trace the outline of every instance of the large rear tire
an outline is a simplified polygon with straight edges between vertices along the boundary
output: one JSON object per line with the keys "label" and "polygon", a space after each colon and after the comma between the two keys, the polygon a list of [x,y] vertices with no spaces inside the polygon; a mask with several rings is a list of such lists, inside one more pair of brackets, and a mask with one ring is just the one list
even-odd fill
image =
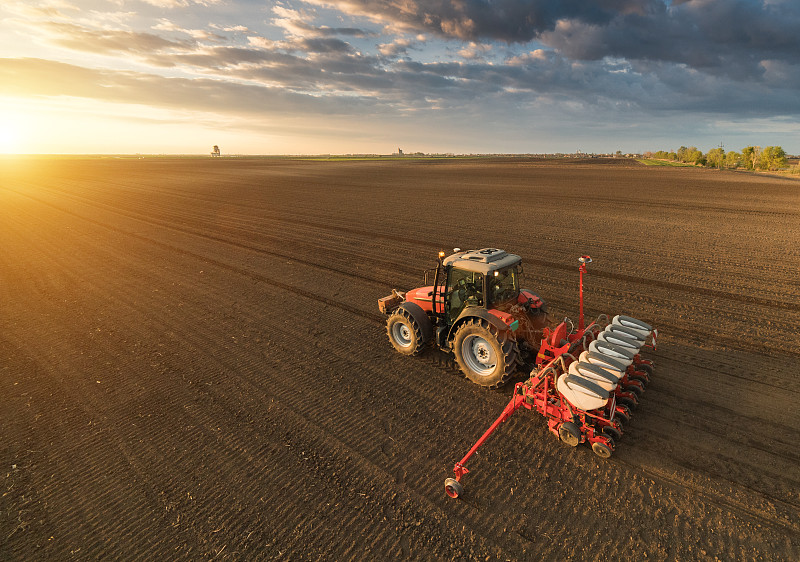
{"label": "large rear tire", "polygon": [[418,355],[423,349],[426,343],[421,327],[409,312],[402,308],[398,308],[387,320],[387,334],[390,341],[394,348],[403,355]]}
{"label": "large rear tire", "polygon": [[515,373],[518,362],[518,351],[517,342],[505,332],[500,332],[487,321],[479,318],[473,318],[468,320],[457,329],[453,344],[454,354],[461,370],[467,378],[479,385],[490,388],[498,388],[508,381]]}

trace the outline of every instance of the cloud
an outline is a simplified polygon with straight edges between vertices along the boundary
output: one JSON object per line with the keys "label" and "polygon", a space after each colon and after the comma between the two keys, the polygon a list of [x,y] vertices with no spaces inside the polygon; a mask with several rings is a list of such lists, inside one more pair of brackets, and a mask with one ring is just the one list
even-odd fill
{"label": "cloud", "polygon": [[260,116],[290,112],[332,115],[353,114],[367,110],[376,103],[372,100],[353,97],[319,97],[290,92],[284,89],[199,78],[192,79],[169,77],[137,72],[100,70],[40,59],[0,59],[0,95],[24,97],[41,96],[62,96],[94,99],[107,102],[146,105],[156,107],[190,111]]}
{"label": "cloud", "polygon": [[606,0],[598,2],[579,0],[408,0],[393,2],[374,0],[346,0],[334,3],[328,0],[306,0],[308,3],[337,9],[352,15],[367,17],[379,21],[388,21],[403,27],[427,31],[449,37],[465,40],[487,39],[514,42],[528,42],[543,31],[553,29],[560,19],[574,19],[595,24],[605,24],[617,14],[640,10],[646,0]]}
{"label": "cloud", "polygon": [[368,17],[399,29],[433,33],[441,37],[477,42],[497,41],[512,44],[522,44],[538,41],[576,60],[598,60],[608,56],[624,58],[674,62],[711,72],[742,78],[758,76],[760,60],[797,60],[800,54],[800,4],[796,2],[763,2],[759,0],[696,0],[685,2],[670,2],[666,0],[425,0],[406,0],[395,2],[372,0],[346,0],[334,3],[327,0],[306,0],[311,4],[337,9],[354,16]]}
{"label": "cloud", "polygon": [[209,6],[219,3],[222,0],[142,0],[143,2],[159,8],[170,9],[182,8],[194,5]]}
{"label": "cloud", "polygon": [[43,0],[34,4],[26,0],[6,0],[3,4],[3,9],[11,13],[28,18],[58,18],[67,17],[66,12],[76,12],[80,9],[72,3],[61,0]]}
{"label": "cloud", "polygon": [[348,43],[337,38],[303,38],[292,43],[290,48],[293,50],[298,50],[311,53],[354,53],[355,49]]}
{"label": "cloud", "polygon": [[553,53],[540,49],[535,49],[535,50],[508,58],[506,64],[514,66],[520,66],[534,64],[547,61],[551,57]]}
{"label": "cloud", "polygon": [[108,29],[94,29],[68,23],[49,22],[38,24],[40,28],[45,30],[49,33],[51,42],[71,49],[93,53],[113,54],[126,52],[135,53],[147,53],[166,49],[185,50],[192,48],[194,43],[190,41],[173,41],[156,34]]}
{"label": "cloud", "polygon": [[485,56],[492,50],[492,45],[473,42],[470,43],[458,51],[458,53],[462,58],[475,61],[481,61],[485,60]]}
{"label": "cloud", "polygon": [[[0,91],[36,96],[73,96],[88,99],[249,116],[303,113],[368,118],[448,115],[493,127],[493,121],[513,125],[560,112],[562,120],[596,118],[597,123],[649,123],[657,118],[692,114],[739,119],[799,115],[800,61],[793,25],[800,25],[794,3],[770,4],[740,0],[692,0],[681,4],[652,0],[613,0],[549,2],[496,0],[392,1],[347,0],[335,3],[311,0],[273,5],[266,17],[229,16],[227,9],[170,11],[145,7],[147,14],[114,19],[101,12],[72,13],[69,4],[50,2],[14,23],[50,50],[40,58],[0,59]],[[133,67],[147,70],[138,74],[103,67]],[[162,2],[178,8],[189,0]],[[62,62],[43,60],[53,52]]]}
{"label": "cloud", "polygon": [[245,26],[241,25],[226,26],[220,25],[214,23],[210,23],[209,27],[223,31],[228,32],[240,32],[245,33],[250,32],[249,28]]}
{"label": "cloud", "polygon": [[324,25],[320,26],[316,26],[309,23],[310,20],[314,19],[314,15],[306,11],[287,8],[287,7],[280,4],[273,6],[272,11],[277,17],[272,19],[271,23],[277,27],[281,28],[291,36],[306,37],[328,37],[340,35],[364,38],[375,34],[362,29],[353,27],[332,27]]}
{"label": "cloud", "polygon": [[264,50],[276,52],[280,51],[285,52],[301,52],[307,54],[332,53],[337,53],[346,54],[355,53],[355,49],[348,43],[337,38],[322,38],[312,37],[308,38],[300,37],[292,37],[286,40],[277,41],[268,39],[260,36],[248,36],[247,40],[250,45]]}
{"label": "cloud", "polygon": [[381,44],[378,45],[378,50],[380,54],[386,57],[396,57],[407,53],[408,49],[412,43],[411,41],[405,38],[398,38],[393,41],[394,42]]}
{"label": "cloud", "polygon": [[360,38],[374,36],[375,34],[360,28],[342,27],[314,26],[304,22],[293,22],[293,28],[297,34],[305,36],[329,37],[337,35],[350,36]]}
{"label": "cloud", "polygon": [[167,31],[185,34],[197,40],[202,40],[214,42],[221,42],[225,40],[223,36],[206,30],[194,29],[186,29],[179,26],[171,21],[161,17],[158,24],[152,26],[152,29],[159,31]]}
{"label": "cloud", "polygon": [[660,61],[686,65],[707,73],[728,76],[739,80],[758,79],[763,72],[761,60],[797,60],[800,55],[800,5],[794,4],[777,7],[757,2],[738,0],[705,0],[689,2],[665,11],[657,10],[643,14],[621,14],[603,26],[591,25],[584,22],[569,20],[560,20],[555,29],[540,34],[539,40],[571,58],[581,60],[595,60],[610,56],[636,60]]}

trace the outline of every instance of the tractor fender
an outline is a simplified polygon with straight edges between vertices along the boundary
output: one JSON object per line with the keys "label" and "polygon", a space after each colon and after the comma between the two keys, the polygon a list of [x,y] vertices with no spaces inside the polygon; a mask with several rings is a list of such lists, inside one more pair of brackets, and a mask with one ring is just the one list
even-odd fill
{"label": "tractor fender", "polygon": [[501,319],[482,308],[465,308],[450,328],[448,335],[448,341],[451,341],[460,326],[466,321],[471,318],[478,317],[488,321],[497,328],[499,332],[510,331],[511,329],[508,324],[502,321]]}
{"label": "tractor fender", "polygon": [[404,301],[398,308],[403,309],[409,313],[414,319],[421,329],[424,342],[428,342],[431,340],[433,333],[433,326],[430,319],[427,314],[418,304],[408,301]]}

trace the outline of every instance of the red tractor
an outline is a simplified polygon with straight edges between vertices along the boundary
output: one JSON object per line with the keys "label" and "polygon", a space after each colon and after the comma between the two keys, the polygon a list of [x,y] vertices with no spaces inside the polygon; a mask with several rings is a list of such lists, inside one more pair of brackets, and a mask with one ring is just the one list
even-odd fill
{"label": "red tractor", "polygon": [[388,315],[387,334],[394,348],[406,355],[417,355],[429,344],[453,354],[465,376],[481,386],[496,388],[508,381],[522,365],[532,366],[542,333],[547,324],[547,307],[535,292],[520,288],[521,257],[498,249],[489,248],[473,251],[457,250],[446,259],[441,251],[436,268],[425,272],[425,286],[402,293],[394,291],[392,295],[379,300],[379,309]]}
{"label": "red tractor", "polygon": [[[465,463],[495,430],[520,408],[535,410],[547,419],[549,430],[570,447],[586,442],[602,459],[610,457],[653,372],[653,361],[640,357],[642,347],[656,348],[657,329],[630,316],[617,315],[611,319],[603,314],[585,326],[583,311],[583,276],[591,259],[588,255],[579,258],[580,286],[580,306],[577,328],[568,318],[554,328],[549,328],[546,306],[535,293],[520,288],[521,257],[494,248],[463,252],[458,249],[446,259],[441,251],[437,268],[426,272],[426,285],[403,294],[396,291],[379,301],[379,308],[388,315],[387,332],[393,347],[407,355],[417,355],[429,342],[441,349],[452,352],[465,375],[480,385],[493,388],[503,385],[521,366],[529,373],[526,381],[517,383],[511,400],[500,416],[454,468],[455,477],[445,481],[446,494],[456,498],[463,493],[461,478],[468,473]],[[432,270],[433,285],[427,283]]]}

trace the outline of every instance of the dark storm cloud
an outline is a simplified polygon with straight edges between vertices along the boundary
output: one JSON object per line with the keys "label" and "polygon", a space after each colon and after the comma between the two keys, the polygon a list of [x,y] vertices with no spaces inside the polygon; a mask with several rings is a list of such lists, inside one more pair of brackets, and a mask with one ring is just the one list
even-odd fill
{"label": "dark storm cloud", "polygon": [[655,0],[407,0],[400,1],[352,0],[333,3],[326,0],[310,0],[313,2],[328,5],[344,11],[375,16],[397,22],[407,26],[465,40],[487,39],[514,42],[527,42],[537,37],[540,32],[553,29],[560,19],[569,19],[592,24],[605,25],[620,13],[643,12],[661,4]]}
{"label": "dark storm cloud", "polygon": [[[669,2],[661,0],[406,0],[399,2],[369,0],[349,0],[336,4],[339,9],[386,19],[401,25],[455,39],[520,43],[537,40],[556,48],[571,59],[596,60],[607,56],[674,62],[740,77],[757,75],[760,71],[758,64],[763,59],[796,60],[800,54],[800,3],[792,0],[765,2],[758,0],[693,0],[685,2]],[[329,5],[325,0],[310,0]]]}
{"label": "dark storm cloud", "polygon": [[764,70],[760,63],[765,60],[793,61],[800,57],[800,3],[769,4],[740,0],[694,0],[663,13],[622,14],[603,26],[593,26],[580,22],[563,22],[554,30],[541,34],[540,40],[571,58],[581,60],[594,60],[609,56],[637,60],[663,61],[683,64],[712,74],[727,75],[737,79],[758,78]]}
{"label": "dark storm cloud", "polygon": [[678,112],[686,114],[701,112],[705,114],[733,114],[743,117],[761,117],[778,114],[797,114],[798,80],[780,82],[790,75],[800,76],[800,66],[782,64],[770,65],[768,83],[758,81],[738,82],[730,78],[707,75],[685,66],[666,63],[636,63],[608,60],[576,62],[552,53],[531,57],[519,57],[507,65],[443,63],[422,63],[411,61],[397,61],[393,72],[413,78],[409,86],[430,96],[446,94],[454,106],[466,100],[479,98],[505,100],[509,108],[515,103],[530,104],[539,99],[558,99],[585,106],[623,111]]}

